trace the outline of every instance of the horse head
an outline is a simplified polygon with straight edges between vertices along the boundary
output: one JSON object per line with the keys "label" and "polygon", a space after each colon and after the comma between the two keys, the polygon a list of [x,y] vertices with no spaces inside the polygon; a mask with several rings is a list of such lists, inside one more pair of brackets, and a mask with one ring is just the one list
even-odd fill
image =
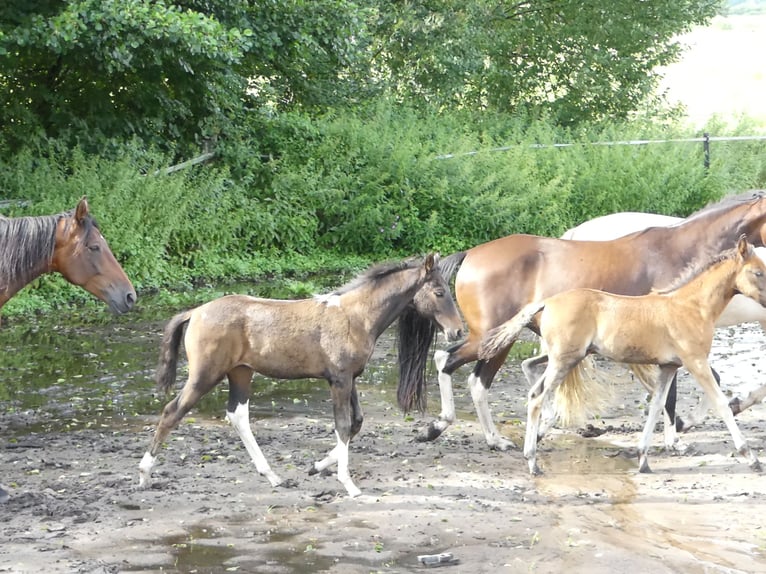
{"label": "horse head", "polygon": [[753,246],[747,240],[746,235],[743,234],[739,239],[737,245],[737,258],[741,262],[741,266],[737,274],[735,282],[735,287],[738,292],[756,301],[762,306],[766,306],[766,265],[762,259],[757,255]]}
{"label": "horse head", "polygon": [[107,304],[115,313],[124,313],[132,308],[136,300],[136,293],[129,279],[111,251],[97,224],[90,214],[87,200],[83,197],[73,211],[60,217],[57,224],[54,250],[51,265],[51,271],[57,271],[69,282],[83,288]]}
{"label": "horse head", "polygon": [[428,254],[424,259],[422,269],[424,276],[424,282],[413,298],[413,304],[417,312],[424,317],[434,321],[444,333],[447,340],[452,341],[459,339],[462,335],[463,323],[456,306],[448,285],[438,266],[438,254]]}

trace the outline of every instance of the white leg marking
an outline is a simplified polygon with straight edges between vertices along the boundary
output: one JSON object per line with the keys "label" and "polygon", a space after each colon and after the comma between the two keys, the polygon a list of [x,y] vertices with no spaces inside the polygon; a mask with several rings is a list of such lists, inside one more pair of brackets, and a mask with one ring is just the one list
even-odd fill
{"label": "white leg marking", "polygon": [[147,451],[144,455],[139,465],[139,488],[149,488],[151,481],[151,472],[155,462],[156,458],[154,457]]}
{"label": "white leg marking", "polygon": [[256,441],[251,429],[249,422],[249,401],[243,404],[239,404],[234,412],[227,411],[227,417],[238,433],[253,461],[259,474],[266,477],[273,487],[279,485],[282,481],[271,469]]}
{"label": "white leg marking", "polygon": [[442,350],[437,350],[434,355],[434,361],[437,368],[441,403],[441,409],[439,421],[434,421],[433,426],[442,432],[456,420],[456,416],[453,389],[451,376],[443,372],[449,353]]}
{"label": "white leg marking", "polygon": [[486,439],[488,445],[493,449],[506,450],[515,446],[511,441],[501,436],[494,425],[488,403],[488,391],[481,382],[479,378],[472,373],[469,377],[468,383],[478,418]]}
{"label": "white leg marking", "polygon": [[334,450],[337,451],[337,460],[338,468],[337,475],[338,479],[346,489],[351,498],[361,495],[360,489],[354,484],[349,474],[348,461],[349,456],[348,447],[348,443],[343,443],[336,431],[336,435],[338,438],[338,443]]}
{"label": "white leg marking", "polygon": [[337,445],[321,460],[314,463],[314,467],[317,472],[321,472],[332,465],[338,462],[338,452],[341,446],[339,441]]}

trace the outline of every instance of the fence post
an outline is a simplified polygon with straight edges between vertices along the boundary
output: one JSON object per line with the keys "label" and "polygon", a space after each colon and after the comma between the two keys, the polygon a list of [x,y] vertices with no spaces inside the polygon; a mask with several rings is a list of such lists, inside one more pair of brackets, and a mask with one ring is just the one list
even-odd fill
{"label": "fence post", "polygon": [[703,135],[704,164],[704,168],[706,172],[709,170],[710,162],[710,138],[709,133],[705,132]]}

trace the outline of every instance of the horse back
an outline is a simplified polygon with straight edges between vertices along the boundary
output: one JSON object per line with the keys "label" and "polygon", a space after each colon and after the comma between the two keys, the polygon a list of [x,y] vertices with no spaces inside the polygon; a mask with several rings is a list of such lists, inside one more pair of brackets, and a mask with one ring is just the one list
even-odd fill
{"label": "horse back", "polygon": [[470,329],[480,334],[515,315],[525,304],[544,299],[566,290],[583,287],[622,294],[635,295],[647,293],[653,288],[655,275],[651,268],[652,260],[640,256],[648,250],[637,237],[605,242],[573,241],[529,235],[517,234],[498,239],[469,249],[456,277],[455,288],[457,302]]}

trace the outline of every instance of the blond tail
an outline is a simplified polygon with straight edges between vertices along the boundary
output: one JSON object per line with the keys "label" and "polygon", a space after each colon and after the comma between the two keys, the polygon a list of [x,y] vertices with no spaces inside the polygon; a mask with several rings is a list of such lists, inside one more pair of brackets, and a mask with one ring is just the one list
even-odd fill
{"label": "blond tail", "polygon": [[499,326],[489,331],[482,341],[480,347],[478,355],[479,359],[486,360],[490,359],[512,345],[515,341],[522,329],[528,325],[536,314],[545,307],[545,302],[535,302],[526,305],[513,317]]}

